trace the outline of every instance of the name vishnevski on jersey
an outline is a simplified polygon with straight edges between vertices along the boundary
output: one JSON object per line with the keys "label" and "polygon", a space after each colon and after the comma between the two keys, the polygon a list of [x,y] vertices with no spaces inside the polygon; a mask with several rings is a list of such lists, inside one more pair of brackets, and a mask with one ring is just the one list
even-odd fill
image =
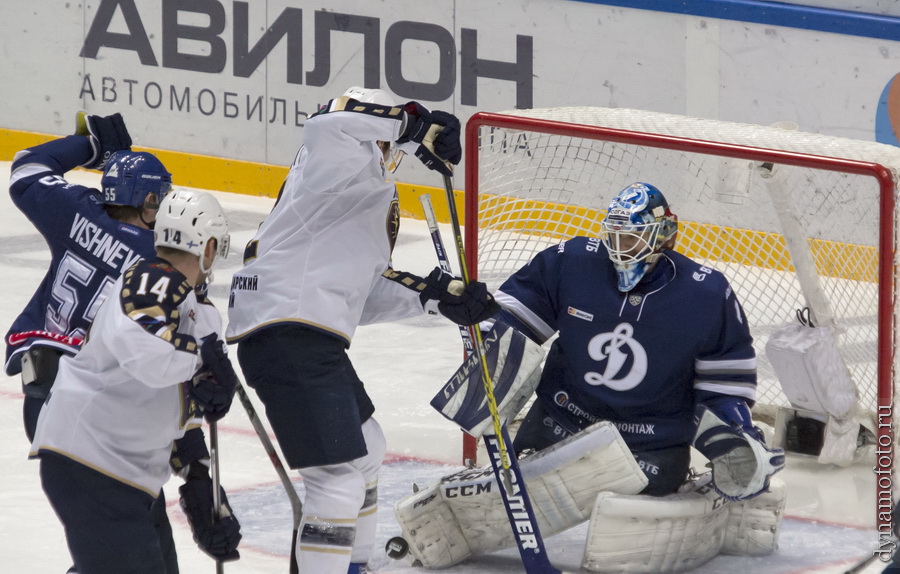
{"label": "name vishnevski on jersey", "polygon": [[111,267],[122,273],[142,257],[129,247],[81,215],[76,213],[70,230],[69,237],[82,247]]}

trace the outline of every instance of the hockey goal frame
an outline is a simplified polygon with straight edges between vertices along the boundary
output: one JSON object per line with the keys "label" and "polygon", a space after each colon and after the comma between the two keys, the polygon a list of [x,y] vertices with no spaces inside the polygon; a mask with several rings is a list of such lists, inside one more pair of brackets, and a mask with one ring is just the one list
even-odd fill
{"label": "hockey goal frame", "polygon": [[[479,185],[480,152],[479,140],[482,127],[529,131],[561,136],[572,136],[621,144],[656,147],[675,151],[699,153],[708,155],[847,173],[875,178],[878,186],[881,217],[878,224],[878,275],[877,362],[876,375],[877,393],[876,404],[879,423],[884,414],[890,415],[892,409],[895,329],[894,325],[895,225],[895,180],[891,169],[879,163],[699,139],[687,138],[648,132],[563,122],[503,113],[477,112],[467,121],[465,137],[465,246],[468,269],[471,278],[478,279]],[[884,497],[893,504],[893,429],[891,424],[877,424],[878,452],[875,463],[878,502]],[[464,433],[463,448],[463,461],[472,464],[476,459],[477,441]],[[879,511],[876,516],[879,530],[890,520]],[[890,455],[882,456],[882,445],[890,445]]]}

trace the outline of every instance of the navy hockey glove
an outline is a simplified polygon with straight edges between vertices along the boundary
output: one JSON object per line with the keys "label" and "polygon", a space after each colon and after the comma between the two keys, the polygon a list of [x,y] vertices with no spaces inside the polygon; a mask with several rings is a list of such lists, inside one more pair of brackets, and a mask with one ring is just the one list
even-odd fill
{"label": "navy hockey glove", "polygon": [[189,389],[192,397],[197,403],[207,421],[219,420],[227,413],[230,408],[238,380],[237,376],[226,354],[223,342],[214,334],[203,338],[200,349],[203,366],[193,379]]}
{"label": "navy hockey glove", "polygon": [[409,102],[404,106],[407,116],[407,124],[404,132],[398,140],[398,144],[412,141],[420,144],[416,150],[415,154],[428,168],[449,176],[452,175],[452,166],[460,162],[462,155],[460,140],[460,124],[455,115],[441,111],[430,111],[417,102]]}
{"label": "navy hockey glove", "polygon": [[426,311],[432,312],[429,308],[429,301],[437,301],[437,310],[448,319],[460,325],[474,325],[489,318],[501,310],[499,304],[495,301],[484,283],[473,281],[467,285],[436,267],[423,281],[425,285],[420,294],[420,300]]}
{"label": "navy hockey glove", "polygon": [[121,114],[117,113],[104,117],[88,115],[83,111],[79,111],[76,117],[76,135],[88,136],[93,152],[92,158],[81,166],[90,169],[103,170],[112,154],[117,151],[131,149],[132,140],[128,132]]}
{"label": "navy hockey glove", "polygon": [[220,489],[222,503],[219,512],[220,518],[215,522],[213,518],[213,500],[212,481],[205,466],[195,462],[191,466],[186,483],[179,488],[180,505],[188,519],[194,539],[200,549],[219,561],[232,561],[241,558],[237,548],[242,537],[239,523],[228,504],[224,489]]}

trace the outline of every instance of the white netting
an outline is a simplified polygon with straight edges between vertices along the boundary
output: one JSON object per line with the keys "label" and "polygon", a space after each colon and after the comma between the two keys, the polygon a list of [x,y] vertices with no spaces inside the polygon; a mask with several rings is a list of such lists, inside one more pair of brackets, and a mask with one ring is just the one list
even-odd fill
{"label": "white netting", "polygon": [[[831,314],[840,331],[840,350],[860,390],[861,406],[874,414],[877,394],[877,317],[893,309],[879,309],[878,286],[880,202],[879,182],[874,176],[780,164],[773,178],[762,177],[755,161],[702,153],[592,139],[577,134],[559,135],[528,128],[481,126],[479,134],[478,165],[478,277],[493,289],[537,252],[572,235],[598,235],[599,223],[612,196],[631,182],[644,181],[660,187],[680,221],[677,250],[727,274],[749,318],[759,360],[759,417],[773,414],[774,408],[788,403],[764,354],[767,336],[784,324],[795,321],[795,313],[813,299],[826,315]],[[623,109],[584,108],[509,111],[503,114],[565,123],[605,127],[757,148],[878,163],[892,170],[895,189],[900,169],[900,149],[891,146],[805,133],[777,127],[756,126]],[[790,256],[784,238],[799,235],[806,263]],[[775,207],[773,197],[787,202]]]}

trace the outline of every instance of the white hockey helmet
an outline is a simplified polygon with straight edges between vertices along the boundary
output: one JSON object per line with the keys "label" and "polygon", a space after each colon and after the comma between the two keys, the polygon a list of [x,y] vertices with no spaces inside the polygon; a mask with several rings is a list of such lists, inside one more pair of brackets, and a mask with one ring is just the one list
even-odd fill
{"label": "white hockey helmet", "polygon": [[166,195],[161,204],[156,218],[155,235],[155,246],[160,247],[167,247],[191,253],[200,257],[200,267],[202,272],[207,273],[211,270],[212,262],[207,265],[204,259],[204,253],[208,239],[215,238],[217,245],[217,258],[226,258],[231,244],[227,221],[219,202],[210,193],[190,190],[177,190]]}
{"label": "white hockey helmet", "polygon": [[[371,103],[385,106],[394,107],[397,105],[393,97],[386,92],[380,89],[365,88],[358,86],[354,86],[347,89],[342,95],[363,103]],[[384,142],[384,145],[379,145],[383,151],[386,169],[392,173],[398,168],[405,153],[397,148],[392,142]]]}
{"label": "white hockey helmet", "polygon": [[364,88],[359,86],[353,86],[346,90],[343,95],[364,103],[371,103],[393,107],[397,105],[393,97],[383,90],[377,89]]}

